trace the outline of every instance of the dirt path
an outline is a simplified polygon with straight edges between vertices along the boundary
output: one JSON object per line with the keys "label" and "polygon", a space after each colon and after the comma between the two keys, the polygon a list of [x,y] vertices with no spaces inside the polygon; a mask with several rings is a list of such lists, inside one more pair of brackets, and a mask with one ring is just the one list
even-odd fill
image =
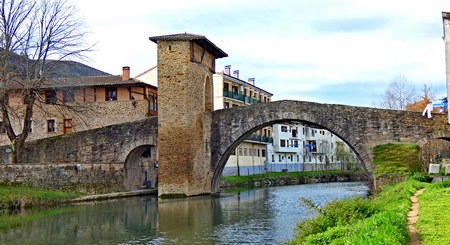
{"label": "dirt path", "polygon": [[417,196],[421,194],[425,189],[421,189],[416,191],[416,192],[411,198],[412,203],[411,210],[408,212],[407,217],[408,222],[407,223],[408,231],[410,239],[409,240],[408,245],[420,245],[421,243],[417,229],[415,224],[418,220],[419,216],[419,203],[417,197]]}

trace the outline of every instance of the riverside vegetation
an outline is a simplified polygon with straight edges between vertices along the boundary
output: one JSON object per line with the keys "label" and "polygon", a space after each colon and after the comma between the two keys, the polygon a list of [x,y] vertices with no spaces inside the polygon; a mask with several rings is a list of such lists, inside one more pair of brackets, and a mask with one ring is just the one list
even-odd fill
{"label": "riverside vegetation", "polygon": [[396,174],[404,177],[400,183],[383,185],[377,193],[367,198],[355,198],[332,202],[323,207],[319,207],[309,200],[300,200],[317,213],[316,218],[300,222],[297,226],[294,238],[286,244],[407,244],[409,239],[407,228],[407,214],[411,205],[410,197],[415,193],[417,189],[426,188],[425,192],[419,197],[420,211],[418,226],[420,237],[423,245],[432,244],[447,244],[450,239],[450,229],[446,221],[450,220],[450,213],[447,209],[450,195],[450,180],[435,184],[426,183],[431,179],[426,174],[414,172],[421,168],[418,156],[419,149],[416,145],[400,144],[389,144],[378,146],[374,150],[375,175],[379,176]]}

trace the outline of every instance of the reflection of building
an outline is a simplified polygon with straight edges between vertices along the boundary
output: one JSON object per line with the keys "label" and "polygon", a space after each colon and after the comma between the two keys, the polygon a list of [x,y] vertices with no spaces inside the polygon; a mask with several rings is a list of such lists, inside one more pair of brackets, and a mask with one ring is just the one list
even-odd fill
{"label": "reflection of building", "polygon": [[[254,78],[249,78],[247,82],[240,79],[238,70],[233,71],[233,75],[231,75],[231,66],[228,65],[223,72],[217,73],[213,75],[214,86],[214,110],[265,103],[271,101],[272,94],[256,86]],[[266,145],[271,141],[271,128],[267,127],[259,130],[238,146],[229,158],[221,175],[246,175],[260,173],[264,173],[264,167],[266,160]]]}
{"label": "reflection of building", "polygon": [[[139,120],[151,115],[157,115],[157,92],[156,87],[146,84],[138,80],[130,78],[130,72],[129,67],[124,67],[122,76],[104,76],[60,78],[50,79],[43,84],[39,93],[38,100],[33,108],[33,117],[27,140],[32,140],[91,129],[121,123]],[[15,113],[11,113],[10,117],[16,134],[21,130],[24,111],[27,100],[22,96],[23,87],[12,85],[8,92],[8,102],[10,107],[14,109]],[[0,129],[0,144],[5,145],[10,143],[4,128]]]}
{"label": "reflection of building", "polygon": [[266,167],[268,171],[295,171],[327,169],[332,169],[348,167],[341,164],[352,162],[356,162],[355,158],[347,144],[327,130],[298,123],[291,123],[287,124],[273,124],[273,144],[268,144],[267,149],[268,159]]}

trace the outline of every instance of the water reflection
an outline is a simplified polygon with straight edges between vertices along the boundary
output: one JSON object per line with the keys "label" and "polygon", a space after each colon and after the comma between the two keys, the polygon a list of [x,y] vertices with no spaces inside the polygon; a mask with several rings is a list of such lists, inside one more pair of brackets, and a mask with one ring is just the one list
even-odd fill
{"label": "water reflection", "polygon": [[201,197],[173,200],[161,200],[157,202],[156,198],[151,196],[131,198],[66,207],[33,213],[24,215],[28,218],[38,214],[44,216],[25,223],[18,227],[0,231],[0,244],[175,244],[219,244],[250,243],[267,244],[280,243],[290,238],[296,223],[300,220],[312,216],[311,212],[299,202],[299,197],[305,197],[322,204],[335,199],[346,198],[355,195],[362,196],[367,194],[368,188],[362,183],[331,183],[323,184],[277,187],[250,190],[233,193],[225,193],[219,197]]}

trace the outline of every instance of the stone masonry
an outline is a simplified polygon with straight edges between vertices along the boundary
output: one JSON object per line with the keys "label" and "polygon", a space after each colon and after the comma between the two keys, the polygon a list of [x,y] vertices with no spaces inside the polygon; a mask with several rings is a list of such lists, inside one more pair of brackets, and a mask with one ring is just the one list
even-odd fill
{"label": "stone masonry", "polygon": [[151,41],[157,43],[158,66],[158,95],[159,103],[158,126],[158,145],[159,169],[158,196],[175,194],[188,195],[197,195],[211,192],[211,172],[209,164],[209,132],[204,130],[205,122],[204,113],[212,111],[213,107],[212,73],[215,69],[215,58],[228,56],[203,36],[184,33],[165,36],[150,37]]}
{"label": "stone masonry", "polygon": [[9,164],[9,155],[5,151],[5,147],[0,147],[0,184],[23,184],[33,186],[64,190],[72,190],[90,193],[102,193],[129,190],[126,184],[127,179],[126,172],[134,167],[128,165],[139,163],[142,154],[145,150],[150,149],[150,163],[156,162],[157,117],[150,117],[145,119],[125,124],[119,124],[92,130],[85,131],[28,142],[25,151],[24,162],[19,164]]}
{"label": "stone masonry", "polygon": [[257,130],[274,123],[294,121],[307,123],[323,127],[342,139],[355,151],[358,157],[364,164],[371,177],[373,173],[372,158],[372,150],[376,145],[390,143],[416,143],[421,147],[433,139],[450,139],[450,127],[447,123],[446,115],[435,115],[430,119],[421,116],[421,112],[413,112],[350,106],[286,100],[256,105],[249,107],[240,107],[212,112],[211,137],[211,167],[214,172],[212,183],[212,190],[217,190],[220,180],[221,173],[230,154],[241,141]]}

